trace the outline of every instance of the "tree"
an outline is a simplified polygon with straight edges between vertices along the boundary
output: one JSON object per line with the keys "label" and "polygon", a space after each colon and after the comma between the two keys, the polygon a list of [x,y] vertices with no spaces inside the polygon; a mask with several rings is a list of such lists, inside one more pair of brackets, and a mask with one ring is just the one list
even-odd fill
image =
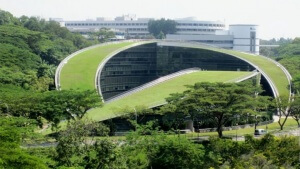
{"label": "tree", "polygon": [[100,98],[95,91],[88,90],[86,91],[67,90],[63,91],[53,91],[44,93],[41,99],[39,99],[40,107],[38,109],[41,114],[40,116],[44,118],[53,123],[53,127],[57,127],[57,124],[62,120],[71,120],[82,119],[83,117],[89,109],[97,107],[102,106],[102,102]]}
{"label": "tree", "polygon": [[100,97],[99,96],[96,91],[91,90],[81,91],[71,91],[73,90],[69,91],[69,99],[71,99],[67,102],[69,103],[68,107],[69,111],[72,115],[74,118],[78,118],[81,119],[85,115],[87,111],[93,108],[102,106],[102,102]]}
{"label": "tree", "polygon": [[165,39],[165,34],[161,31],[157,36],[158,39]]}
{"label": "tree", "polygon": [[11,24],[15,24],[15,25],[19,24],[18,20],[14,17],[13,16],[11,13],[4,11],[0,9],[0,25]]}
{"label": "tree", "polygon": [[[186,115],[181,111],[180,110],[177,106],[171,103],[170,103],[163,106],[159,109],[158,113],[163,115],[163,124],[169,128],[170,129],[179,130],[181,125],[182,127],[184,124]],[[177,131],[178,133],[180,132],[178,131]]]}
{"label": "tree", "polygon": [[278,115],[279,118],[278,123],[280,127],[280,130],[283,130],[285,124],[291,112],[290,109],[290,105],[291,103],[288,97],[286,96],[280,96],[274,99],[274,101],[276,106],[274,107],[277,109]]}
{"label": "tree", "polygon": [[299,96],[295,97],[294,97],[289,109],[290,113],[290,116],[294,117],[292,118],[295,119],[298,125],[299,128],[300,126],[300,100]]}
{"label": "tree", "polygon": [[[79,163],[89,156],[89,152],[92,151],[90,148],[89,142],[94,142],[93,138],[90,139],[92,140],[88,140],[87,136],[95,136],[96,134],[99,136],[104,136],[108,134],[109,130],[108,128],[101,123],[92,121],[85,119],[81,119],[83,120],[75,120],[68,123],[66,130],[60,132],[58,138],[57,137],[58,144],[56,148],[57,154],[57,160],[59,161],[60,165],[73,166],[77,163]],[[76,157],[80,158],[80,159],[76,161],[71,157]]]}
{"label": "tree", "polygon": [[86,113],[89,109],[103,105],[100,98],[95,91],[80,91],[70,90],[41,92],[30,91],[18,90],[18,92],[13,92],[9,89],[6,91],[0,91],[0,100],[8,105],[10,110],[9,113],[14,116],[22,116],[37,120],[42,127],[42,118],[45,118],[48,122],[52,123],[52,127],[57,127],[57,123],[58,125],[61,120],[70,120],[81,119]]}
{"label": "tree", "polygon": [[204,156],[205,152],[203,146],[198,144],[195,144],[185,138],[175,137],[171,138],[167,138],[164,140],[158,143],[156,150],[151,156],[151,161],[150,165],[154,168],[164,168],[183,169],[187,168],[192,169],[205,168],[203,167],[204,163]]}
{"label": "tree", "polygon": [[42,25],[40,23],[41,20],[39,18],[35,17],[31,17],[24,23],[24,27],[25,27],[30,30],[35,31],[41,31],[42,29]]}
{"label": "tree", "polygon": [[297,75],[293,76],[292,87],[293,92],[297,95],[300,95],[300,74],[295,74]]}
{"label": "tree", "polygon": [[21,168],[28,169],[42,169],[47,168],[40,158],[29,154],[23,149],[20,148],[21,142],[24,138],[29,138],[35,135],[34,131],[36,124],[34,120],[27,119],[23,117],[0,116],[0,168],[6,168],[17,169]]}
{"label": "tree", "polygon": [[129,158],[127,162],[129,168],[175,168],[179,169],[192,168],[204,168],[204,155],[205,153],[203,145],[195,144],[192,141],[182,137],[170,137],[166,134],[158,130],[157,128],[150,130],[150,136],[144,136],[143,133],[150,128],[153,128],[154,122],[149,121],[145,126],[142,125],[138,126],[137,130],[127,135],[125,143],[123,146],[125,156]]}
{"label": "tree", "polygon": [[97,40],[101,43],[109,41],[110,39],[115,37],[115,33],[109,29],[107,28],[101,28],[100,30],[93,33],[91,35],[96,37]]}
{"label": "tree", "polygon": [[233,119],[237,115],[241,116],[251,114],[257,113],[262,109],[268,109],[268,102],[265,102],[263,105],[259,105],[257,100],[264,96],[258,96],[257,93],[261,92],[261,89],[250,84],[246,83],[232,84],[234,83],[204,83],[197,83],[193,86],[189,86],[190,90],[185,91],[183,97],[176,102],[177,108],[186,114],[186,115],[190,117],[193,122],[198,117],[204,118],[211,119],[214,123],[217,128],[217,131],[220,138],[224,135],[222,133],[224,124]]}
{"label": "tree", "polygon": [[149,32],[155,36],[156,38],[163,39],[166,34],[172,34],[176,32],[176,24],[177,24],[174,20],[166,19],[163,18],[159,20],[149,20],[148,24],[148,28]]}
{"label": "tree", "polygon": [[127,158],[128,157],[123,155],[122,149],[115,144],[107,140],[100,140],[102,141],[97,141],[92,147],[94,150],[96,154],[96,157],[90,156],[87,158],[89,162],[88,163],[86,166],[86,168],[108,169],[112,169],[110,168],[117,169],[128,169],[126,162]]}

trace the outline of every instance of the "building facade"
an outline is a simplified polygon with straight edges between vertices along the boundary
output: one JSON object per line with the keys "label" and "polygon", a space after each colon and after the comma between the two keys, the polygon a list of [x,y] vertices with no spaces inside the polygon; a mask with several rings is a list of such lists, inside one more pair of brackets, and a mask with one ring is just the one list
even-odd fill
{"label": "building facade", "polygon": [[192,48],[176,46],[173,46],[168,43],[160,43],[154,42],[152,43],[146,44],[133,47],[118,53],[107,61],[99,75],[99,82],[101,89],[102,96],[105,101],[115,96],[123,93],[129,90],[159,78],[185,69],[194,68],[200,68],[205,71],[252,71],[256,69],[246,62],[230,55],[216,52],[204,49]]}
{"label": "building facade", "polygon": [[[226,29],[225,23],[220,21],[198,21],[192,18],[184,18],[182,19],[175,19],[177,24],[176,26],[177,30],[175,34],[167,34],[165,39],[172,40],[191,41],[195,41],[220,47],[224,48],[231,49],[257,54],[259,53],[259,46],[258,25],[229,25],[229,29]],[[102,17],[95,20],[75,21],[60,21],[61,25],[67,27],[70,31],[75,32],[79,32],[82,34],[87,34],[85,33],[96,31],[102,28],[109,28],[114,31],[119,39],[123,39],[124,37],[140,39],[138,38],[144,38],[150,35],[148,28],[148,23],[151,18],[138,18],[134,15],[123,15],[125,16],[117,17],[114,19],[104,18]]]}

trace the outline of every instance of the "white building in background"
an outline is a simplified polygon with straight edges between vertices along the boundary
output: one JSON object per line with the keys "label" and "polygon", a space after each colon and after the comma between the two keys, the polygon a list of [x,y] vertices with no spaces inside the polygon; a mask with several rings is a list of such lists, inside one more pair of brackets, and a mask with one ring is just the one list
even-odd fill
{"label": "white building in background", "polygon": [[[172,40],[176,40],[195,41],[220,47],[225,48],[258,54],[259,52],[259,44],[258,25],[229,25],[229,29],[226,29],[224,22],[218,21],[199,21],[192,18],[184,18],[182,19],[174,19],[177,23],[177,32],[174,34],[167,34],[166,39]],[[114,20],[112,19],[100,17],[95,20],[77,21],[60,21],[61,24],[66,27],[73,32],[79,32],[85,34],[89,32],[96,31],[104,27],[112,29],[116,34],[119,40],[125,37],[134,38],[144,38],[150,35],[148,28],[148,21],[153,18],[137,18],[136,15],[125,15],[120,17],[116,17]]]}

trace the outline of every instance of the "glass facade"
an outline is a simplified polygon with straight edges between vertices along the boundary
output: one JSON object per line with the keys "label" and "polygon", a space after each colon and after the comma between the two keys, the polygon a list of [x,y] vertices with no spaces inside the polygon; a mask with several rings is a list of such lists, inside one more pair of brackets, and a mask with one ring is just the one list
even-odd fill
{"label": "glass facade", "polygon": [[105,65],[101,73],[100,80],[101,89],[104,100],[135,87],[153,80],[157,78],[156,71],[156,43],[147,44],[139,46],[128,49],[112,57]]}
{"label": "glass facade", "polygon": [[101,72],[100,79],[101,90],[104,100],[106,100],[114,96],[153,80],[160,77],[185,69],[198,67],[204,70],[236,71],[251,71],[255,69],[246,62],[229,55],[203,49],[179,47],[163,46],[157,46],[157,43],[151,43],[131,48],[121,52],[114,56],[106,63]]}

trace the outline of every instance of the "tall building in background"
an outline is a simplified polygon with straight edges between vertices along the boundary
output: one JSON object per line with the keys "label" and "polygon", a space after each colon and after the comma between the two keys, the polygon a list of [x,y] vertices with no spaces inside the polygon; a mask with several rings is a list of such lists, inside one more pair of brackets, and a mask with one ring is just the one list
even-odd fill
{"label": "tall building in background", "polygon": [[[167,34],[166,39],[170,40],[193,41],[199,42],[223,48],[236,50],[250,53],[259,54],[259,42],[258,25],[241,25],[243,24],[229,25],[229,29],[226,29],[225,23],[221,21],[199,21],[192,18],[183,18],[174,20],[178,23],[176,26],[177,30],[175,34]],[[137,18],[136,15],[125,15],[123,16],[117,17],[114,19],[100,17],[95,20],[75,21],[59,21],[61,25],[67,27],[70,31],[74,32],[78,32],[82,34],[86,34],[90,32],[96,31],[104,27],[109,28],[116,33],[117,39],[132,38],[139,39],[139,38],[143,39],[150,35],[148,28],[148,24],[149,20],[154,18]]]}

